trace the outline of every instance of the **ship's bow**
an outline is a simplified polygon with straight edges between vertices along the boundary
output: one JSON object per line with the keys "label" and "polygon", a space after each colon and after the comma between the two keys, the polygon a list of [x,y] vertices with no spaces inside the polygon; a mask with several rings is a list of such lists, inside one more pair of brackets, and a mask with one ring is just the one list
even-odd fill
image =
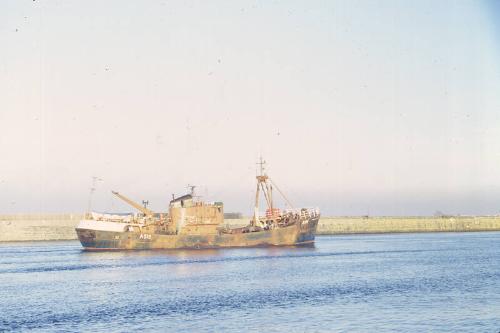
{"label": "ship's bow", "polygon": [[296,244],[307,244],[312,243],[314,242],[318,224],[319,220],[319,216],[315,216],[317,217],[311,217],[306,220],[302,221],[300,226],[300,230],[297,237],[297,240]]}
{"label": "ship's bow", "polygon": [[85,250],[98,250],[115,249],[120,248],[120,235],[124,233],[128,226],[126,223],[105,221],[87,220],[81,220],[79,224],[75,229],[79,240]]}

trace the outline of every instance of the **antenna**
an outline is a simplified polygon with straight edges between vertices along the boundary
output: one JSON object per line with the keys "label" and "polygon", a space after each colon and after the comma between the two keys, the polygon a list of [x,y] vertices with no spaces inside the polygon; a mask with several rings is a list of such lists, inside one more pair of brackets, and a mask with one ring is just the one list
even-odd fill
{"label": "antenna", "polygon": [[192,185],[188,184],[187,188],[190,189],[190,193],[194,198],[194,190],[197,186],[196,185]]}
{"label": "antenna", "polygon": [[263,160],[262,156],[260,156],[260,162],[257,163],[258,166],[259,164],[260,170],[260,176],[264,175],[265,171],[265,166],[266,162],[267,161]]}
{"label": "antenna", "polygon": [[147,209],[148,204],[149,206],[149,201],[145,200],[142,200],[142,203],[145,209],[146,208]]}
{"label": "antenna", "polygon": [[94,191],[95,193],[97,183],[98,181],[102,181],[104,180],[99,177],[95,176],[92,176],[92,185],[90,189],[88,203],[87,212],[90,213],[91,209],[92,198]]}

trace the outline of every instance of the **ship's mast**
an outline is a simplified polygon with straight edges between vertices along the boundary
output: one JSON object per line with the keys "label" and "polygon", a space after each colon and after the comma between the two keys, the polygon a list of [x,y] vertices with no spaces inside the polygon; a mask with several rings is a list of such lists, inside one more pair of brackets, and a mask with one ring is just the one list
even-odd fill
{"label": "ship's mast", "polygon": [[268,181],[269,178],[265,172],[265,161],[260,156],[260,162],[256,164],[258,164],[260,168],[260,173],[256,176],[257,182],[255,201],[253,223],[254,226],[258,224],[259,220],[259,196],[261,189],[263,193],[266,200],[267,205],[271,212],[273,212],[272,191],[272,185],[269,184]]}
{"label": "ship's mast", "polygon": [[259,214],[259,199],[260,191],[262,191],[264,195],[273,223],[276,223],[275,216],[274,206],[273,201],[273,185],[281,195],[285,201],[289,208],[293,208],[293,206],[286,196],[266,173],[265,170],[265,162],[260,156],[260,162],[256,163],[258,164],[260,169],[260,173],[256,175],[257,182],[255,200],[254,214],[252,222],[253,225],[256,226],[260,223]]}

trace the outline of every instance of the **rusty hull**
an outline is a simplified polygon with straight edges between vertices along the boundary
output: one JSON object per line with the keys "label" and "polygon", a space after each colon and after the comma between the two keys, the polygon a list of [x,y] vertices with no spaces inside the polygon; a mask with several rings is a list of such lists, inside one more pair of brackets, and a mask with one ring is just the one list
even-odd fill
{"label": "rusty hull", "polygon": [[291,225],[269,230],[264,230],[253,232],[232,234],[219,231],[213,234],[165,234],[155,233],[154,229],[147,229],[119,232],[84,229],[76,229],[77,234],[80,241],[85,250],[119,250],[126,249],[130,250],[153,249],[196,249],[242,247],[277,246],[286,246],[313,243],[319,218],[319,216]]}

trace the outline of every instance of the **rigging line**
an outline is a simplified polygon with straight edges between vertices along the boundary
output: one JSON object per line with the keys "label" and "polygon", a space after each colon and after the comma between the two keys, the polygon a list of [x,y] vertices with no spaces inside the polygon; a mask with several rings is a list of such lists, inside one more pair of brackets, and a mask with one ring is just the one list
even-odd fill
{"label": "rigging line", "polygon": [[263,183],[260,183],[262,190],[262,191],[264,194],[268,207],[269,209],[271,206],[266,190],[265,191]]}
{"label": "rigging line", "polygon": [[291,208],[293,208],[293,205],[291,203],[279,188],[276,184],[270,177],[269,179],[270,181],[282,196],[290,207]]}

